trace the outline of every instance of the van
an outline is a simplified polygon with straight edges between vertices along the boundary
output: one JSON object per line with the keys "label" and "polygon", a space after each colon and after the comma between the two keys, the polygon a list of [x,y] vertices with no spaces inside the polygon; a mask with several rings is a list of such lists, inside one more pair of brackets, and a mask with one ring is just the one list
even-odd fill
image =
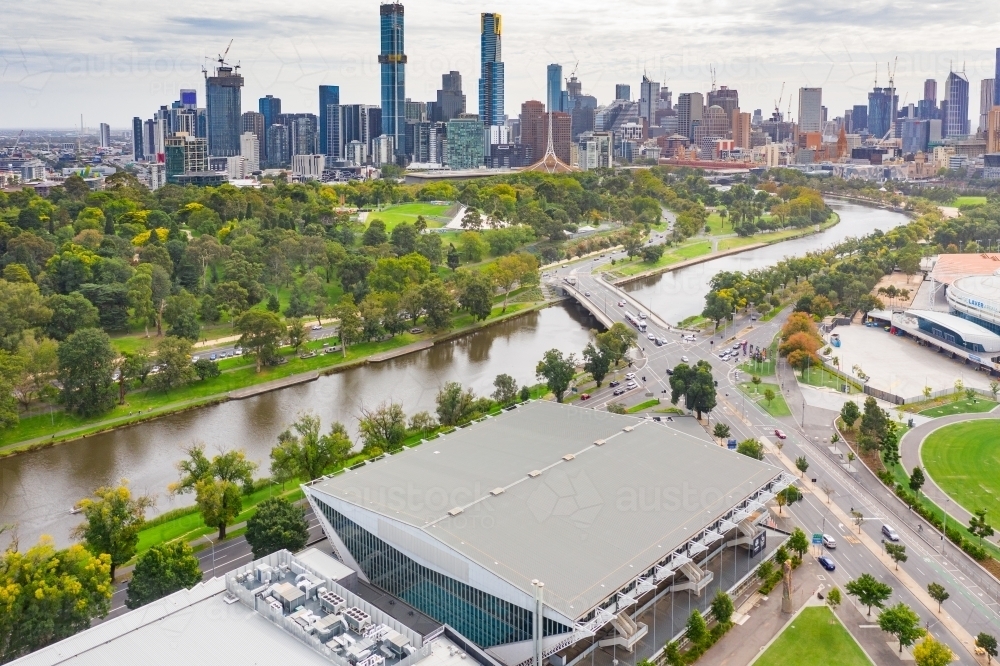
{"label": "van", "polygon": [[822,539],[823,545],[828,549],[836,549],[836,540],[831,536],[823,533]]}
{"label": "van", "polygon": [[634,380],[636,376],[635,372],[630,372],[625,375],[626,380]]}
{"label": "van", "polygon": [[883,524],[881,531],[883,536],[890,541],[895,542],[899,542],[899,537],[897,533],[891,526]]}
{"label": "van", "polygon": [[640,310],[638,313],[639,318],[642,319],[646,319],[647,316],[646,313]]}

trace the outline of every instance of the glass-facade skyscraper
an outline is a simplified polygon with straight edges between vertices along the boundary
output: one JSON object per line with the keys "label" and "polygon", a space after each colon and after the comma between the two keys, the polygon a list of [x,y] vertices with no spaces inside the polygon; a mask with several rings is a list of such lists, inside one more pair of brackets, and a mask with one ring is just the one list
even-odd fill
{"label": "glass-facade skyscraper", "polygon": [[492,13],[481,13],[481,72],[479,82],[479,119],[487,126],[504,125],[504,65],[501,52],[501,33],[502,23],[500,14]]}
{"label": "glass-facade skyscraper", "polygon": [[868,94],[869,101],[867,117],[867,126],[870,134],[879,139],[885,136],[891,128],[898,100],[898,95],[894,95],[894,89],[875,87],[872,92]]}
{"label": "glass-facade skyscraper", "polygon": [[281,114],[281,99],[267,94],[265,97],[259,98],[259,112],[263,117],[263,141],[261,142],[260,153],[261,160],[267,162],[269,158],[270,142],[268,137],[271,126],[279,122],[278,118]]}
{"label": "glass-facade skyscraper", "polygon": [[994,84],[993,105],[1000,106],[1000,48],[996,48],[996,58],[995,71]]}
{"label": "glass-facade skyscraper", "polygon": [[546,83],[547,81],[547,98],[546,96],[547,111],[562,111],[562,66],[558,64],[550,64],[547,68]]}
{"label": "glass-facade skyscraper", "polygon": [[213,76],[206,76],[206,95],[208,152],[210,156],[223,157],[239,156],[240,152],[240,135],[242,126],[241,95],[244,79],[234,68],[220,63]]}
{"label": "glass-facade skyscraper", "polygon": [[142,118],[138,117],[134,117],[132,123],[133,153],[133,160],[137,162],[145,160],[143,136],[144,124]]}
{"label": "glass-facade skyscraper", "polygon": [[405,66],[407,58],[404,52],[404,6],[398,3],[380,5],[380,33],[381,51],[378,58],[381,68],[381,85],[382,133],[393,138],[393,149],[398,156],[403,155],[402,147],[405,140]]}
{"label": "glass-facade skyscraper", "polygon": [[945,82],[945,98],[948,102],[947,109],[943,124],[943,136],[969,135],[969,83],[964,73],[951,72]]}
{"label": "glass-facade skyscraper", "polygon": [[330,119],[331,106],[337,107],[340,103],[339,90],[339,86],[329,85],[319,85],[319,152],[328,155],[332,155],[338,158],[340,157],[339,138],[335,146],[331,146],[328,133],[328,127]]}

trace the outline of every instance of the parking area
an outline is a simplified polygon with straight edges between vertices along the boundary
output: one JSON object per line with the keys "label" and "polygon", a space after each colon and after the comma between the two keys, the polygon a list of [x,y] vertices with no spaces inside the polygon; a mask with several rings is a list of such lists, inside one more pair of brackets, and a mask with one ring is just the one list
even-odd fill
{"label": "parking area", "polygon": [[840,335],[841,347],[833,349],[832,354],[840,358],[840,367],[846,372],[856,375],[855,365],[871,378],[867,383],[872,387],[906,398],[920,396],[927,385],[934,391],[952,388],[956,380],[961,379],[965,386],[989,390],[990,375],[975,370],[971,365],[966,365],[959,359],[954,360],[927,347],[921,346],[914,340],[892,335],[880,328],[871,328],[860,325],[836,327],[835,332]]}

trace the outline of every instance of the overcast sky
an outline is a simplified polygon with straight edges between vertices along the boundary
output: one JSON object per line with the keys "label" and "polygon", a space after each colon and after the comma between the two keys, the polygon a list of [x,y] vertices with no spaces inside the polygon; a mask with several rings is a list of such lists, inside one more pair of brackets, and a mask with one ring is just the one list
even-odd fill
{"label": "overcast sky", "polygon": [[[784,111],[791,95],[795,116],[799,86],[820,86],[832,119],[854,104],[865,103],[879,62],[879,84],[887,82],[886,63],[899,56],[896,79],[901,103],[920,99],[925,78],[938,78],[940,99],[951,62],[970,79],[970,118],[973,131],[978,123],[980,79],[993,77],[1000,18],[1000,2],[949,0],[934,2],[859,0],[817,3],[794,0],[559,0],[506,0],[486,4],[448,0],[412,0],[406,3],[407,97],[422,101],[433,100],[443,72],[460,70],[470,112],[478,109],[479,12],[494,11],[503,14],[503,58],[506,64],[506,112],[516,116],[524,99],[544,100],[546,64],[561,62],[566,77],[577,64],[584,91],[606,104],[613,96],[615,83],[630,83],[635,98],[643,71],[675,92],[707,91],[711,87],[710,63],[717,69],[717,83],[739,89],[742,110],[762,109],[767,116],[785,81]],[[228,58],[243,65],[243,110],[257,110],[257,98],[269,93],[282,98],[285,112],[318,112],[318,84],[340,85],[342,103],[378,103],[378,0],[299,0],[289,3],[258,0],[173,0],[164,4],[118,0],[50,0],[39,2],[4,2],[0,8],[0,127],[77,127],[82,112],[87,128],[106,121],[117,129],[129,127],[132,116],[150,117],[158,106],[176,99],[179,88],[197,88],[199,105],[204,105],[203,64],[234,40]]]}

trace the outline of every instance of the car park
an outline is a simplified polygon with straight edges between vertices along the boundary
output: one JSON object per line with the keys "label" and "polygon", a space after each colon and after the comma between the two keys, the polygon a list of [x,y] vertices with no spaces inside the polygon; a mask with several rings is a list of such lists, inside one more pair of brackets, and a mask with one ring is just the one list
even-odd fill
{"label": "car park", "polygon": [[831,536],[823,533],[822,538],[823,545],[827,548],[832,550],[836,548],[837,544],[835,539]]}
{"label": "car park", "polygon": [[830,571],[834,571],[836,568],[834,561],[828,556],[825,555],[818,558],[818,562],[825,570]]}
{"label": "car park", "polygon": [[897,532],[891,526],[883,524],[881,531],[884,537],[890,541],[897,542],[900,540]]}
{"label": "car park", "polygon": [[787,437],[785,433],[781,430],[779,429],[775,429],[774,432],[774,436],[781,440],[785,440]]}

